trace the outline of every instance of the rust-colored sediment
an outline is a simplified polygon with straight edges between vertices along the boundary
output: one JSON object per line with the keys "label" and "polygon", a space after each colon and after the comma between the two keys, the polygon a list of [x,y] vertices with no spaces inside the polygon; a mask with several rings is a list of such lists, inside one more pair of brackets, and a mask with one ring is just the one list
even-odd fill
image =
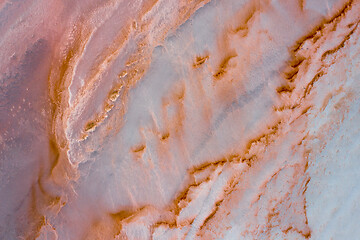
{"label": "rust-colored sediment", "polygon": [[[35,239],[39,234],[41,227],[45,225],[44,209],[49,206],[57,206],[61,208],[64,204],[60,197],[49,193],[43,183],[44,179],[51,178],[54,183],[60,186],[66,185],[71,179],[76,179],[76,170],[67,157],[68,144],[66,136],[66,122],[69,116],[68,101],[68,90],[71,80],[70,76],[77,58],[83,53],[85,45],[89,38],[89,32],[79,24],[75,39],[66,49],[62,57],[58,56],[54,58],[49,79],[49,92],[51,104],[51,121],[52,127],[49,136],[50,151],[52,156],[49,173],[39,172],[38,181],[31,187],[31,199],[27,219],[32,219],[27,225],[30,230],[24,235],[26,239]],[[260,164],[262,155],[275,141],[283,136],[282,130],[289,122],[288,118],[282,117],[253,139],[249,139],[244,149],[229,153],[215,161],[210,161],[191,168],[188,172],[190,182],[177,196],[165,211],[174,212],[174,218],[159,221],[151,226],[152,231],[157,227],[165,225],[171,228],[178,227],[177,217],[185,204],[191,201],[189,194],[190,189],[210,180],[210,175],[196,182],[194,174],[208,170],[211,174],[216,167],[224,166],[225,164],[246,163],[248,168],[252,168],[255,163]],[[306,114],[312,107],[304,104],[304,100],[310,95],[315,83],[326,73],[326,68],[320,69],[306,86],[301,97],[302,101],[296,99],[293,103],[289,100],[296,88],[297,81],[301,81],[301,74],[300,67],[308,64],[309,59],[298,53],[306,41],[310,41],[314,44],[324,35],[323,30],[325,25],[333,24],[336,31],[336,25],[351,7],[354,1],[350,0],[333,17],[324,20],[306,35],[299,39],[290,50],[292,58],[287,64],[283,73],[286,83],[275,90],[280,96],[287,95],[283,105],[274,110],[290,110],[298,118]],[[127,104],[127,93],[144,75],[149,65],[149,58],[151,51],[146,52],[147,56],[142,56],[146,41],[139,43],[138,50],[127,62],[127,68],[119,70],[118,81],[113,87],[104,101],[103,112],[97,114],[85,124],[82,131],[88,134],[94,131],[99,124],[105,120],[107,115],[114,107],[113,103],[119,100]],[[163,113],[165,121],[165,129],[159,130],[159,139],[161,146],[158,150],[159,157],[164,159],[169,156],[169,149],[166,142],[176,138],[181,140],[184,130],[185,111],[184,98],[188,91],[183,84],[179,84],[171,95],[163,101]],[[271,208],[267,217],[264,232],[276,226],[275,222],[282,222],[281,229],[286,234],[292,231],[296,231],[306,239],[311,237],[311,230],[308,225],[306,213],[306,203],[305,194],[310,178],[305,174],[309,163],[305,155],[303,161],[293,167],[295,171],[292,181],[290,194],[295,194],[293,190],[299,182],[303,190],[294,207],[302,211],[295,213],[303,216],[302,224],[295,223],[290,226],[284,223],[280,217],[280,210],[276,206]],[[124,207],[121,211],[108,215],[102,219],[96,220],[85,235],[85,239],[113,238],[120,235],[123,222],[129,221],[145,208],[140,208],[136,210]],[[113,43],[99,58],[99,65],[114,61],[124,43],[128,40],[131,29],[138,28],[142,31],[146,29],[147,25],[130,21]],[[199,235],[203,237],[217,218],[218,211],[240,183],[240,176],[235,176],[226,184],[224,197],[216,202],[213,210],[200,227]],[[244,8],[245,14],[239,25],[234,28],[233,32],[244,37],[248,34],[250,23],[261,7],[260,1],[254,1],[248,7]],[[222,57],[212,76],[217,80],[225,77],[232,59],[237,57],[236,53],[229,50]],[[81,89],[76,101],[78,101],[92,89],[103,70],[99,67],[91,72],[88,83]],[[176,23],[170,27],[175,28],[189,17],[196,9],[209,1],[196,1],[191,7],[182,9]],[[345,46],[346,42],[358,27],[358,23],[349,24],[350,31],[339,45],[323,54],[322,61]],[[196,57],[192,67],[197,69],[204,65],[211,56],[205,55]],[[142,10],[140,16],[146,16],[159,1],[147,1]],[[136,158],[141,158],[146,148],[146,144],[141,144],[131,149]],[[277,202],[278,206],[291,204],[290,199],[284,198]],[[167,109],[171,104],[176,110],[174,115],[168,116]],[[277,179],[276,172],[260,190],[266,191],[268,182]],[[305,0],[299,0],[299,7],[304,10]],[[256,205],[260,201],[261,195],[253,204]],[[330,95],[322,105],[326,106]],[[162,37],[168,32],[170,28],[165,30]],[[120,113],[124,115],[125,110]]]}
{"label": "rust-colored sediment", "polygon": [[[308,34],[298,40],[291,49],[292,60],[288,62],[288,65],[283,74],[285,80],[289,82],[285,85],[278,87],[277,92],[281,95],[285,93],[291,95],[296,86],[288,83],[296,82],[301,80],[301,76],[298,76],[300,65],[306,65],[308,60],[304,56],[296,54],[305,42],[309,40],[314,43],[323,36],[322,31],[325,25],[332,24],[336,25],[351,7],[353,1],[349,1],[331,18],[323,21]],[[282,126],[288,124],[287,119],[282,119],[267,130],[267,132],[254,139],[248,141],[247,147],[242,153],[232,154],[217,161],[205,163],[192,169],[188,172],[190,176],[199,171],[203,171],[208,168],[216,166],[221,166],[227,163],[243,161],[248,160],[248,166],[251,167],[253,161],[261,161],[261,151],[265,151],[266,147],[270,145],[282,135],[278,133]],[[287,223],[283,222],[281,228],[284,234],[294,231],[300,234],[306,239],[311,238],[311,230],[308,225],[305,194],[310,179],[307,175],[308,161],[307,152],[304,153],[303,161],[294,166],[296,174],[292,179],[293,183],[290,189],[294,189],[296,185],[301,184],[299,190],[302,190],[297,198],[299,202],[294,203],[287,199],[280,200],[277,204],[292,206],[299,209],[294,213],[302,216],[303,221],[300,225],[296,226],[297,222],[287,226]],[[270,229],[277,226],[282,220],[278,209],[274,206],[268,214],[267,222],[264,234],[269,234]],[[174,201],[174,212],[177,216],[181,210],[180,203],[184,201],[191,201],[191,199],[187,200],[188,193],[191,188],[196,187],[200,184],[193,181],[178,196]],[[212,212],[206,219],[200,229],[199,235],[203,237],[206,235],[211,239],[211,235],[206,234],[207,226],[215,216],[224,199],[216,202],[215,206]],[[290,110],[295,114],[301,114],[294,119],[296,119],[306,114],[312,108],[302,102],[292,102]],[[325,70],[319,70],[303,90],[303,95],[300,97],[304,100],[310,93],[313,86],[326,72]],[[355,30],[358,23],[349,24],[348,28],[354,28],[345,36],[343,41],[335,48],[324,53],[322,60],[329,55],[334,53],[343,47]],[[239,179],[232,180],[227,189],[229,193],[233,193],[233,188],[239,183]],[[220,64],[220,69],[225,68],[230,58],[225,58],[224,64]],[[243,22],[247,23],[251,18],[253,13],[250,12],[249,17]],[[290,109],[286,107],[289,103],[285,102],[281,109]],[[299,1],[302,10],[304,6],[304,1]],[[218,76],[222,75],[225,71],[219,70]],[[269,181],[277,177],[277,173],[268,180]],[[298,194],[298,192],[292,190],[292,194]],[[175,228],[178,224],[175,224],[169,227]],[[240,31],[246,27],[239,27]],[[267,188],[266,183],[262,189]],[[304,142],[304,137],[300,144]],[[263,147],[256,148],[260,145]],[[285,214],[291,214],[291,210],[290,212]],[[218,219],[222,219],[220,215]]]}
{"label": "rust-colored sediment", "polygon": [[193,65],[194,68],[197,68],[204,64],[209,58],[208,54],[207,56],[198,56],[196,57],[194,62]]}

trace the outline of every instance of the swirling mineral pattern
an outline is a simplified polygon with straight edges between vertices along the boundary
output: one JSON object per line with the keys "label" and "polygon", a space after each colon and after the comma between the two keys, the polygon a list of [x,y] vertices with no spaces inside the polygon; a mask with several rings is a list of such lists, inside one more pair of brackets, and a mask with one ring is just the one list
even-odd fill
{"label": "swirling mineral pattern", "polygon": [[0,0],[0,240],[24,240],[199,239],[313,239],[360,240],[360,0],[41,0]]}

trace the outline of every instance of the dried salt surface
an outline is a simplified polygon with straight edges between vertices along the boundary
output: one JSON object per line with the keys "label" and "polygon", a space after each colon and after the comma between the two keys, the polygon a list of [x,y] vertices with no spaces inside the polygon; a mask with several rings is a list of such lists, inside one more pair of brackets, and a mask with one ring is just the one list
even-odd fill
{"label": "dried salt surface", "polygon": [[307,1],[261,0],[175,0],[111,0],[105,1],[5,0],[0,3],[0,158],[0,239],[350,239],[357,239],[360,233],[357,223],[360,215],[359,160],[360,127],[359,42],[360,1],[324,0]]}

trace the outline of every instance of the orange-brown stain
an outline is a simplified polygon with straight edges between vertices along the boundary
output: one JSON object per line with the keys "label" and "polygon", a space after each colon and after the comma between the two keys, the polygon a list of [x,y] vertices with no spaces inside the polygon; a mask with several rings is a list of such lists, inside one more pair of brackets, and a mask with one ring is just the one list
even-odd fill
{"label": "orange-brown stain", "polygon": [[209,58],[209,56],[203,56],[205,57],[199,56],[197,56],[194,63],[193,62],[193,67],[196,68],[200,67],[200,66],[206,62]]}
{"label": "orange-brown stain", "polygon": [[233,58],[237,57],[237,55],[236,53],[228,55],[224,58],[223,59],[220,64],[217,71],[216,72],[213,76],[217,79],[221,78],[227,71],[228,65],[229,65],[229,61]]}

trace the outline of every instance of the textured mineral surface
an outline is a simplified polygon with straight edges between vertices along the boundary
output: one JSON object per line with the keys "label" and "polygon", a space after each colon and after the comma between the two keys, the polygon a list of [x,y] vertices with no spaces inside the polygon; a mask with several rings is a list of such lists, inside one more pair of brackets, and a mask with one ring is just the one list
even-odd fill
{"label": "textured mineral surface", "polygon": [[289,239],[360,240],[360,41],[360,0],[47,0],[0,0],[0,240],[28,240],[197,239]]}

